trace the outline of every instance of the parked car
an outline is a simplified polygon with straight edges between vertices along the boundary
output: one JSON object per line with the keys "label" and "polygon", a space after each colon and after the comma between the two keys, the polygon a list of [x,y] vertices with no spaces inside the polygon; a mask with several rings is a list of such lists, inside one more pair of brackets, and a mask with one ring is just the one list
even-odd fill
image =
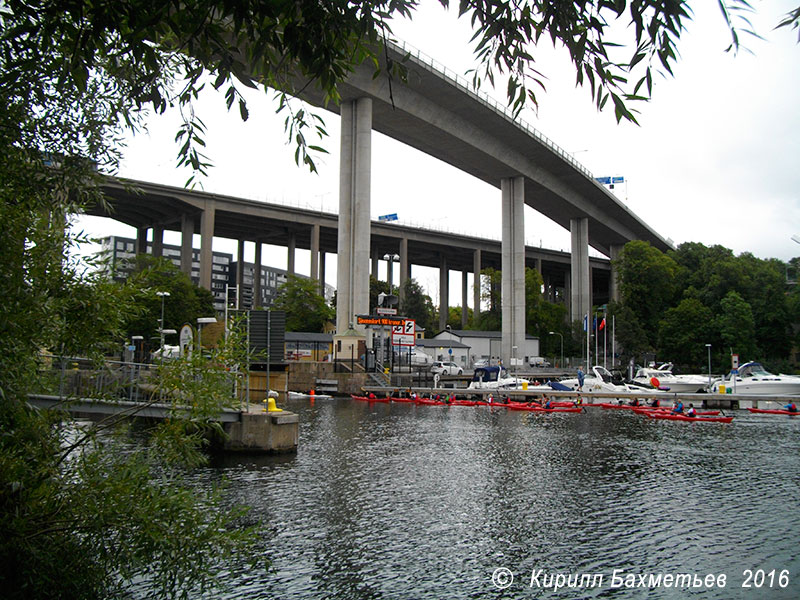
{"label": "parked car", "polygon": [[552,366],[550,362],[544,358],[536,356],[532,356],[529,360],[529,366],[531,367],[548,368]]}
{"label": "parked car", "polygon": [[481,368],[489,366],[489,360],[487,359],[478,359],[480,360],[476,360],[473,364],[473,369]]}
{"label": "parked car", "polygon": [[455,363],[451,362],[435,361],[431,368],[431,372],[435,374],[444,375],[463,375],[463,370],[460,366]]}

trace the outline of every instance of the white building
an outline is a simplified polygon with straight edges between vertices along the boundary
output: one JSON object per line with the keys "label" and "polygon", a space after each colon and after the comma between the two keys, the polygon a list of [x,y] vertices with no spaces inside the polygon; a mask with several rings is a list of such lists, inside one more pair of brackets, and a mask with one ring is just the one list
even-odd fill
{"label": "white building", "polygon": [[[425,340],[426,344],[425,350],[429,352],[433,349],[437,355],[433,360],[451,360],[466,369],[472,368],[475,361],[484,359],[496,364],[501,360],[501,344],[502,334],[498,331],[486,331],[446,329],[438,333],[432,338]],[[518,366],[529,365],[531,357],[540,356],[540,341],[538,337],[527,335],[522,347],[517,349],[512,358],[512,362],[516,362]]]}

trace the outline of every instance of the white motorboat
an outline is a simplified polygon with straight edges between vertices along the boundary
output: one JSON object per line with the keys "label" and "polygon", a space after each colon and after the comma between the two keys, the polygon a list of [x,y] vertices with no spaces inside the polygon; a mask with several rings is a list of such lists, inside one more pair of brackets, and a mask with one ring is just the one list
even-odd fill
{"label": "white motorboat", "polygon": [[720,384],[727,389],[731,389],[732,393],[748,395],[800,395],[800,376],[781,374],[777,375],[770,373],[758,362],[748,362],[740,367],[735,377],[732,372],[714,383],[711,389],[712,393],[719,393]]}
{"label": "white motorboat", "polygon": [[474,369],[472,380],[467,389],[515,389],[522,390],[523,386],[527,386],[530,382],[526,379],[508,375],[505,369],[499,366],[487,366]]}
{"label": "white motorboat", "polygon": [[287,391],[287,399],[290,400],[325,400],[334,398],[331,395],[322,393],[313,393],[315,394],[291,391]]}
{"label": "white motorboat", "polygon": [[666,363],[657,369],[653,368],[639,368],[633,380],[634,383],[647,387],[652,387],[679,393],[693,393],[704,392],[708,388],[709,382],[708,378],[701,375],[676,375],[672,373],[672,363]]}
{"label": "white motorboat", "polygon": [[[622,382],[618,383],[614,381],[612,374],[604,367],[598,365],[593,367],[591,371],[585,375],[582,391],[587,392],[619,392],[623,393],[641,391],[633,388]],[[574,390],[578,390],[579,386],[578,378],[574,377],[556,382],[561,386],[565,386],[569,389]],[[555,389],[563,389],[559,387],[550,385]]]}

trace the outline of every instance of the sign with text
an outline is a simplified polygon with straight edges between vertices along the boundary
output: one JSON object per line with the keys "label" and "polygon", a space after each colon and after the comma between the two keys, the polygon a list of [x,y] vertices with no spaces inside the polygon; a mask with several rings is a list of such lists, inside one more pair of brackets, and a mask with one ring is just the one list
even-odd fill
{"label": "sign with text", "polygon": [[405,320],[401,317],[364,315],[357,315],[357,324],[362,325],[373,325],[391,327],[398,325],[402,325]]}
{"label": "sign with text", "polygon": [[392,345],[409,346],[415,346],[415,321],[412,319],[405,319],[402,324],[392,326]]}

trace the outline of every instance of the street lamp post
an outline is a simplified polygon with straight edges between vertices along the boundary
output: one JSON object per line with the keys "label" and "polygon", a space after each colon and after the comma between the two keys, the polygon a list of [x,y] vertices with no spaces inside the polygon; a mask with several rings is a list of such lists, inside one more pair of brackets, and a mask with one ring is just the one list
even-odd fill
{"label": "street lamp post", "polygon": [[555,332],[551,331],[548,333],[551,335],[559,335],[560,339],[561,353],[561,361],[560,366],[563,370],[564,366],[564,362],[563,343],[563,336],[564,335],[559,332]]}
{"label": "street lamp post", "polygon": [[518,346],[514,345],[512,347],[512,365],[514,368],[514,372],[516,377],[517,369],[517,357],[516,359],[517,354]]}
{"label": "street lamp post", "polygon": [[383,257],[384,260],[388,261],[387,280],[389,288],[389,294],[392,295],[393,293],[392,287],[393,281],[393,263],[400,260],[400,256],[396,254],[385,254]]}
{"label": "street lamp post", "polygon": [[161,298],[161,316],[159,329],[160,335],[160,347],[163,354],[164,342],[165,344],[164,335],[164,320],[165,298],[170,296],[170,293],[165,291],[159,291],[155,294]]}
{"label": "street lamp post", "polygon": [[710,392],[712,384],[711,375],[711,345],[712,344],[708,343],[704,345],[707,347],[708,357],[708,372],[709,382],[708,389]]}

